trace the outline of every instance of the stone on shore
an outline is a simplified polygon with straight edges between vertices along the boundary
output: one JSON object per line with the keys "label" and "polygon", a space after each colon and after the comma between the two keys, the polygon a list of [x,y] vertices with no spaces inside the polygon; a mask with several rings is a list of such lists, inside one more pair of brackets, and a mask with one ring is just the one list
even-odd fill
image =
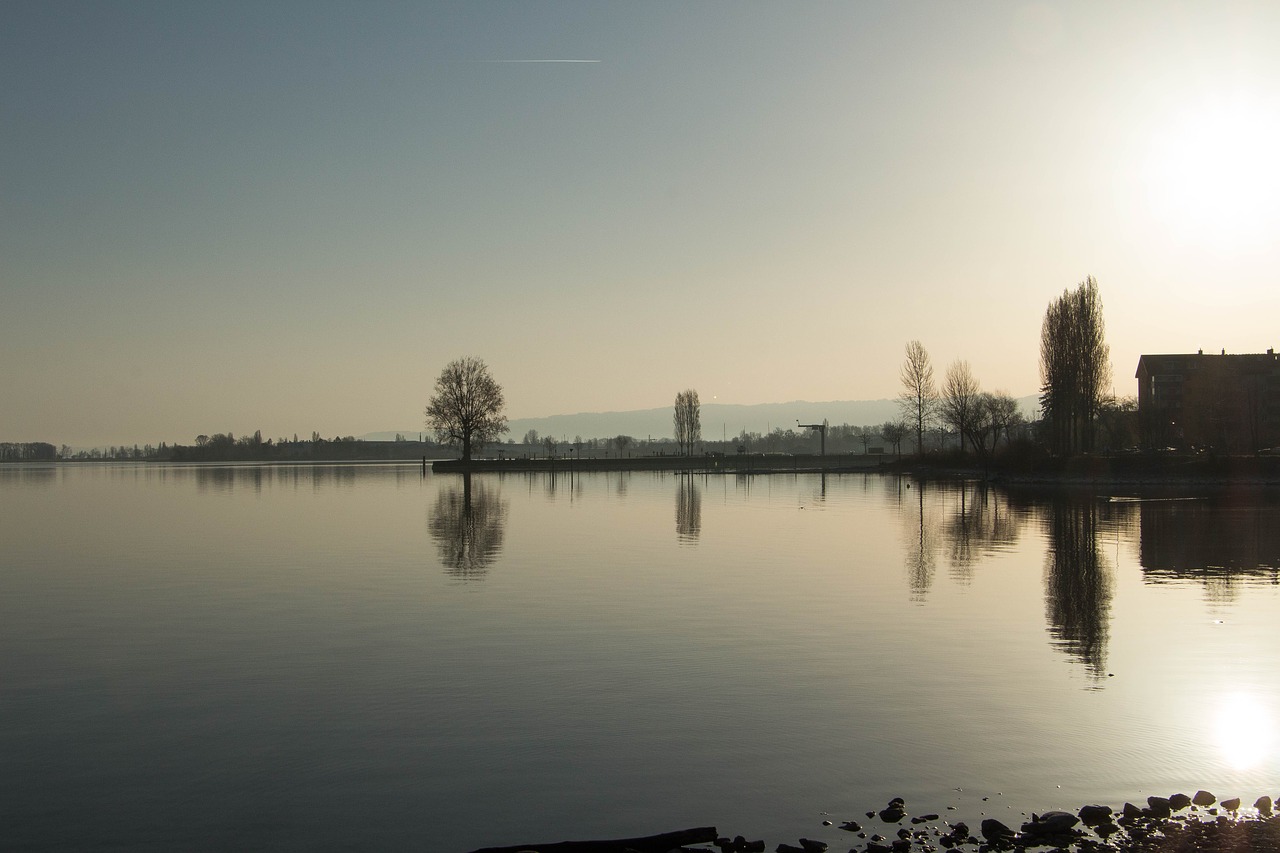
{"label": "stone on shore", "polygon": [[1192,798],[1192,803],[1199,806],[1212,806],[1216,801],[1216,797],[1211,793],[1204,790],[1199,790]]}
{"label": "stone on shore", "polygon": [[993,818],[987,818],[982,821],[980,829],[982,835],[988,842],[994,845],[1001,845],[1010,843],[1017,834],[1012,829],[997,819]]}
{"label": "stone on shore", "polygon": [[1079,818],[1086,826],[1095,826],[1104,823],[1109,822],[1113,811],[1109,806],[1101,805],[1086,805],[1081,808],[1079,812]]}

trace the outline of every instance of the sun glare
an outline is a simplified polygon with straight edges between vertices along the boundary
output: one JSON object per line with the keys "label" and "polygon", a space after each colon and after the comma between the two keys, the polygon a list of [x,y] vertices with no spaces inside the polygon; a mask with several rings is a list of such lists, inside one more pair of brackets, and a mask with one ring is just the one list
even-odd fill
{"label": "sun glare", "polygon": [[1180,239],[1203,243],[1221,249],[1241,248],[1271,239],[1280,227],[1280,111],[1276,105],[1241,96],[1186,108],[1173,117],[1153,137],[1143,172],[1152,212]]}
{"label": "sun glare", "polygon": [[1236,770],[1249,770],[1262,764],[1269,758],[1274,739],[1275,721],[1267,708],[1254,697],[1243,693],[1225,695],[1220,700],[1214,720],[1212,735],[1226,764]]}

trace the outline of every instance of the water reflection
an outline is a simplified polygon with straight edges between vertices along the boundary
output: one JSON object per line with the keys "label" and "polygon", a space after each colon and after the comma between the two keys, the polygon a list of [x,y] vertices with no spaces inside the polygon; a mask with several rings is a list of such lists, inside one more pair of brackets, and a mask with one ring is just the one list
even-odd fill
{"label": "water reflection", "polygon": [[57,469],[53,464],[45,463],[6,463],[0,466],[0,487],[10,486],[14,487],[47,486],[54,483],[58,473]]}
{"label": "water reflection", "polygon": [[985,483],[970,483],[958,487],[958,499],[953,499],[950,516],[942,526],[942,537],[949,547],[948,555],[952,578],[966,585],[972,581],[975,565],[991,554],[1010,547],[1016,543],[1027,520],[1027,508],[1010,502],[1007,496]]}
{"label": "water reflection", "polygon": [[462,474],[461,489],[456,485],[443,486],[430,512],[428,525],[431,536],[436,540],[440,560],[449,575],[465,580],[481,579],[502,550],[508,505],[500,496],[500,491],[482,479],[473,480],[471,474]]}
{"label": "water reflection", "polygon": [[1045,568],[1045,599],[1046,617],[1054,646],[1083,663],[1095,679],[1104,678],[1109,627],[1110,606],[1113,594],[1112,569],[1099,548],[1099,502],[1089,496],[1077,498],[1063,496],[1051,501],[1046,511],[1049,542]]}
{"label": "water reflection", "polygon": [[1275,739],[1275,720],[1269,708],[1254,695],[1238,692],[1227,694],[1219,698],[1214,716],[1212,732],[1214,740],[1225,762],[1234,770],[1241,771],[1265,765],[1269,758]]}
{"label": "water reflection", "polygon": [[909,520],[904,538],[904,554],[911,600],[917,602],[925,601],[933,583],[939,558],[945,557],[952,579],[966,585],[972,581],[975,567],[991,554],[1011,547],[1017,542],[1031,511],[1031,507],[1011,502],[1006,494],[985,483],[939,484],[897,481],[895,485],[886,484]]}
{"label": "water reflection", "polygon": [[1191,582],[1203,585],[1206,595],[1215,602],[1229,602],[1237,596],[1242,585],[1259,583],[1280,584],[1280,504],[1260,501],[1255,497],[1242,505],[1227,497],[1217,501],[1205,498],[1190,500],[1149,500],[1140,502],[1140,559],[1147,582]]}
{"label": "water reflection", "polygon": [[699,537],[701,528],[701,493],[693,474],[680,474],[678,478],[676,497],[676,523],[677,537],[680,542],[689,544],[696,543]]}
{"label": "water reflection", "polygon": [[[385,476],[386,471],[370,466],[337,465],[333,466],[295,465],[272,466],[246,464],[242,465],[200,465],[189,468],[161,466],[141,469],[149,476],[154,473],[163,479],[171,474],[177,477],[193,475],[199,492],[229,493],[237,489],[249,489],[259,494],[266,488],[278,486],[296,489],[307,487],[317,493],[331,486],[353,487],[356,483],[357,474]],[[406,479],[406,469],[393,469],[397,482]]]}
{"label": "water reflection", "polygon": [[920,480],[913,488],[911,484],[905,484],[906,495],[915,495],[911,502],[911,517],[914,522],[907,531],[904,554],[910,592],[910,600],[919,603],[925,602],[936,571],[937,533],[939,527],[934,503],[925,501],[926,483]]}

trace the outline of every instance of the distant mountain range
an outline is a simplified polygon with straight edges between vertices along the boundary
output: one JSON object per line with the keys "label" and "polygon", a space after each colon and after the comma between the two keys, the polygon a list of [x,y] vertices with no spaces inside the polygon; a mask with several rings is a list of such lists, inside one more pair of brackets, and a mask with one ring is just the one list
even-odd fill
{"label": "distant mountain range", "polygon": [[[797,423],[821,423],[824,418],[832,424],[877,425],[896,418],[899,413],[898,400],[881,400],[812,402],[802,401],[749,405],[702,403],[700,411],[703,438],[710,440],[735,436],[744,430],[764,434],[776,428],[795,428]],[[667,407],[627,411],[567,414],[513,419],[509,422],[508,437],[520,441],[529,430],[570,441],[579,436],[585,439],[628,435],[639,439],[671,437],[673,433],[673,408]],[[1038,412],[1039,398],[1033,395],[1017,399],[1024,416],[1032,417]],[[359,437],[365,440],[394,440],[397,432],[370,432]],[[399,431],[407,439],[416,439],[422,429]]]}

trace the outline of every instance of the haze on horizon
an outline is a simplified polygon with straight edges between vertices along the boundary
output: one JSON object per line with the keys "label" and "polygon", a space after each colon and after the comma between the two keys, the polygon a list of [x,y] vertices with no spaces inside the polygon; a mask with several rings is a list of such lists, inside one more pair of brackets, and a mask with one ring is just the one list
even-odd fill
{"label": "haze on horizon", "polygon": [[1039,325],[1049,301],[1091,274],[1100,282],[1117,393],[1130,393],[1141,352],[1260,352],[1277,344],[1280,190],[1280,6],[1269,2],[869,3],[806,6],[718,2],[654,5],[292,2],[172,4],[9,2],[0,41],[0,440],[81,444],[180,441],[216,431],[345,435],[418,424],[437,372],[454,357],[481,356],[505,388],[510,418],[667,406],[682,388],[697,388],[705,404],[893,398],[905,341],[922,340],[940,374],[954,358],[966,358],[984,388],[1021,396],[1037,390]]}

